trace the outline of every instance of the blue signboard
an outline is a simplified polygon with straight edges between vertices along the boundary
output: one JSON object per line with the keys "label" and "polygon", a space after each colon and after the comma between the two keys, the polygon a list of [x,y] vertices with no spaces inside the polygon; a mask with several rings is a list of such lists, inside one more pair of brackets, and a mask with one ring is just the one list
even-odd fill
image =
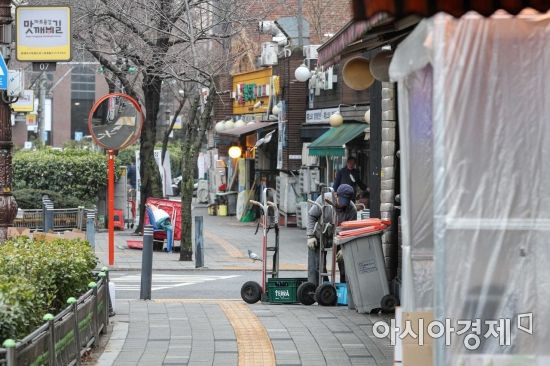
{"label": "blue signboard", "polygon": [[8,80],[8,69],[4,59],[0,54],[0,90],[7,90]]}

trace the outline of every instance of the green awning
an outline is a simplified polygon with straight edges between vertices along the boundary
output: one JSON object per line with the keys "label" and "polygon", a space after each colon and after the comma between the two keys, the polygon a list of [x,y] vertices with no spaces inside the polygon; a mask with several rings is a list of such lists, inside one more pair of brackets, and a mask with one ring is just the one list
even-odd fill
{"label": "green awning", "polygon": [[364,132],[368,125],[364,123],[345,123],[338,127],[332,127],[326,132],[315,140],[309,145],[309,154],[316,156],[345,156],[345,149],[344,145],[352,140]]}

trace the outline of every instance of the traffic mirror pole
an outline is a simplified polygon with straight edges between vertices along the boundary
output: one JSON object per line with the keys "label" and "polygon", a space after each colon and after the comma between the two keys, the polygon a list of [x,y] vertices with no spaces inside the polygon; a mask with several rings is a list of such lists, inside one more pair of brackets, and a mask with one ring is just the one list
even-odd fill
{"label": "traffic mirror pole", "polygon": [[108,243],[109,247],[108,260],[109,266],[114,266],[114,189],[115,179],[114,181],[115,173],[115,150],[108,150],[107,154],[108,158],[108,198],[107,196],[108,204]]}

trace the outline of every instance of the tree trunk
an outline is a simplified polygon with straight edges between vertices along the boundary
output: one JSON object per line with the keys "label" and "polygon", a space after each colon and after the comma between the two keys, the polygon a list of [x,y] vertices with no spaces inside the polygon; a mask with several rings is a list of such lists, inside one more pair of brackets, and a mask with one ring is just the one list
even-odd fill
{"label": "tree trunk", "polygon": [[181,144],[182,152],[182,187],[181,192],[182,206],[181,210],[182,222],[182,229],[180,261],[191,261],[193,252],[192,243],[192,197],[195,173],[197,168],[197,159],[202,146],[203,138],[207,128],[211,121],[211,113],[213,106],[213,102],[216,97],[215,92],[215,86],[212,82],[209,89],[209,98],[199,114],[200,96],[196,97],[190,110],[188,123],[185,127]]}
{"label": "tree trunk", "polygon": [[160,93],[162,81],[159,79],[151,77],[145,77],[143,88],[146,112],[145,120],[141,134],[140,141],[140,178],[141,182],[140,189],[139,216],[139,223],[136,232],[141,232],[143,228],[145,215],[145,204],[148,197],[162,197],[162,184],[159,170],[154,158],[154,150],[156,139],[156,129],[160,100]]}
{"label": "tree trunk", "polygon": [[193,142],[189,140],[182,142],[182,150],[184,153],[182,159],[182,172],[181,193],[182,211],[181,215],[182,219],[182,233],[181,242],[180,261],[191,261],[193,252],[192,233],[192,204],[194,180],[196,169],[196,164],[198,156],[197,152],[193,150]]}

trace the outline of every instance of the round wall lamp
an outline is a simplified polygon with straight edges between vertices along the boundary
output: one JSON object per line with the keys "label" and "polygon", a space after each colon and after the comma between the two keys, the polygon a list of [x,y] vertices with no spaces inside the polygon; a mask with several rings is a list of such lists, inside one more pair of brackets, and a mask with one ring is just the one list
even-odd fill
{"label": "round wall lamp", "polygon": [[229,156],[234,159],[236,159],[241,157],[242,151],[240,147],[238,146],[231,146],[228,151]]}
{"label": "round wall lamp", "polygon": [[303,62],[295,71],[295,76],[298,81],[303,82],[307,81],[310,78],[311,74],[310,70],[308,68]]}
{"label": "round wall lamp", "polygon": [[224,121],[220,121],[216,123],[215,127],[215,131],[217,132],[221,132],[225,130],[225,128]]}
{"label": "round wall lamp", "polygon": [[224,124],[224,128],[227,130],[234,128],[234,122],[230,119],[231,120],[227,120]]}
{"label": "round wall lamp", "polygon": [[337,111],[330,116],[329,121],[330,125],[333,127],[338,127],[342,125],[344,120],[343,121],[343,117],[340,112],[341,111]]}

